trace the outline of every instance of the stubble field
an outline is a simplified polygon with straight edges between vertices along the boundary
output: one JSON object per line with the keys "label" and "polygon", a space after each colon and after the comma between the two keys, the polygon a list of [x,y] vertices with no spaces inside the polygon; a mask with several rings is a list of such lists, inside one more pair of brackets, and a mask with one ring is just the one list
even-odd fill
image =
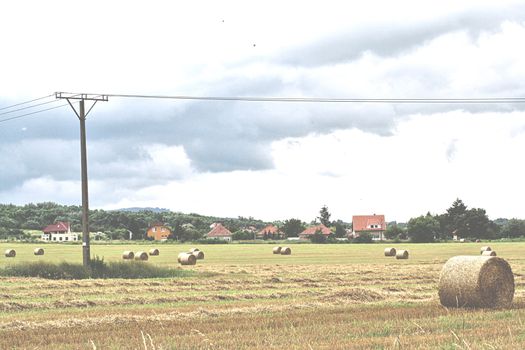
{"label": "stubble field", "polygon": [[[195,266],[180,267],[197,272],[193,276],[173,279],[55,281],[31,278],[0,278],[0,349],[337,349],[525,349],[524,307],[525,243],[500,243],[490,244],[511,266],[515,275],[516,291],[513,307],[507,310],[448,309],[441,306],[436,292],[440,269],[448,258],[457,255],[477,255],[482,244],[476,243],[452,244],[402,244],[394,247],[410,249],[410,260],[399,260],[383,256],[384,244],[359,245],[291,245],[292,256],[272,255],[272,245],[204,245],[199,247],[207,256]],[[0,267],[22,261],[81,261],[81,246],[42,244],[47,253],[39,258],[31,253],[36,245],[20,244],[16,245],[0,244],[0,249],[14,248],[18,252],[15,259],[0,257]],[[149,250],[153,245],[92,245],[92,255],[102,256],[106,261],[119,260],[123,250]],[[160,257],[150,257],[148,263],[178,268],[177,253],[188,250],[190,246],[160,244]]]}

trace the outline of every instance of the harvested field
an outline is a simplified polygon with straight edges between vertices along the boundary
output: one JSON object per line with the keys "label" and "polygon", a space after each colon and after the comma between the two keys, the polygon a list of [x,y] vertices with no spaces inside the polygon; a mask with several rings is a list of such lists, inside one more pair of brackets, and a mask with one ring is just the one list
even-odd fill
{"label": "harvested field", "polygon": [[[293,255],[281,257],[268,253],[269,245],[240,245],[206,246],[207,258],[192,266],[180,266],[177,262],[178,252],[189,250],[187,245],[166,245],[162,247],[163,254],[147,263],[197,271],[197,275],[183,278],[131,280],[83,280],[61,281],[30,278],[0,277],[0,348],[77,349],[145,349],[144,338],[149,349],[294,349],[447,348],[525,348],[521,313],[525,305],[525,261],[523,257],[524,243],[492,243],[493,248],[510,263],[515,276],[516,290],[513,306],[509,310],[449,309],[440,306],[437,287],[442,266],[452,255],[479,255],[477,246],[467,244],[403,245],[411,254],[410,260],[397,260],[386,257],[379,258],[387,245],[292,245]],[[35,257],[30,245],[16,245],[17,260],[3,259],[0,264],[10,264],[20,260],[77,261],[81,259],[81,246],[46,245],[46,256]],[[119,261],[123,250],[149,251],[148,245],[112,246],[92,245],[92,252],[108,261]]]}

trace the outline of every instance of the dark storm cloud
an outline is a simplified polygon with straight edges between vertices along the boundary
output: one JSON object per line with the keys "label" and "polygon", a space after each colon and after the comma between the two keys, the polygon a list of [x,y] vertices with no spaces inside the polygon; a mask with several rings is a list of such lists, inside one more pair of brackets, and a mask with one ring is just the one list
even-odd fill
{"label": "dark storm cloud", "polygon": [[315,66],[330,65],[354,60],[367,51],[383,57],[394,56],[413,49],[444,34],[459,31],[465,31],[473,36],[477,36],[483,31],[495,31],[503,21],[523,21],[525,12],[525,3],[504,6],[495,6],[486,8],[474,9],[441,18],[439,17],[429,21],[408,21],[404,23],[393,22],[389,25],[384,23],[379,24],[374,23],[334,36],[323,38],[315,42],[300,47],[292,48],[277,58],[281,63],[296,66]]}

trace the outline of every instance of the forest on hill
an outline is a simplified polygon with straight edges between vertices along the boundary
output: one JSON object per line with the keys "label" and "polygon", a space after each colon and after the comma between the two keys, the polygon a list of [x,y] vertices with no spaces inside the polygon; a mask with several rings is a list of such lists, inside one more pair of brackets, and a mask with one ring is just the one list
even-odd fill
{"label": "forest on hill", "polygon": [[[160,210],[133,208],[133,210],[124,209],[120,210],[90,210],[89,215],[90,232],[100,232],[106,237],[112,239],[129,239],[129,231],[133,232],[132,239],[144,239],[147,228],[154,222],[162,222],[172,229],[174,237],[181,240],[189,240],[202,238],[204,234],[210,231],[210,225],[217,222],[223,223],[232,233],[250,226],[260,230],[269,223],[249,217],[227,218],[207,216],[192,213],[186,214],[164,210]],[[81,218],[82,210],[81,206],[70,206],[49,202],[33,204],[28,204],[21,206],[10,204],[0,204],[0,239],[5,239],[10,236],[23,237],[23,230],[41,230],[45,227],[58,221],[70,222],[72,231],[81,232]]]}

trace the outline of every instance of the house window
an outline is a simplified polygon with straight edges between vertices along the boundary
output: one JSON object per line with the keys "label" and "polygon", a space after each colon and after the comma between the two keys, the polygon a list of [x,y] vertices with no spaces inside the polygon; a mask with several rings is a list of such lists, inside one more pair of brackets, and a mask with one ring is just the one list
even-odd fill
{"label": "house window", "polygon": [[56,237],[53,237],[53,240],[56,241]]}
{"label": "house window", "polygon": [[68,237],[65,237],[65,241],[68,241]]}

